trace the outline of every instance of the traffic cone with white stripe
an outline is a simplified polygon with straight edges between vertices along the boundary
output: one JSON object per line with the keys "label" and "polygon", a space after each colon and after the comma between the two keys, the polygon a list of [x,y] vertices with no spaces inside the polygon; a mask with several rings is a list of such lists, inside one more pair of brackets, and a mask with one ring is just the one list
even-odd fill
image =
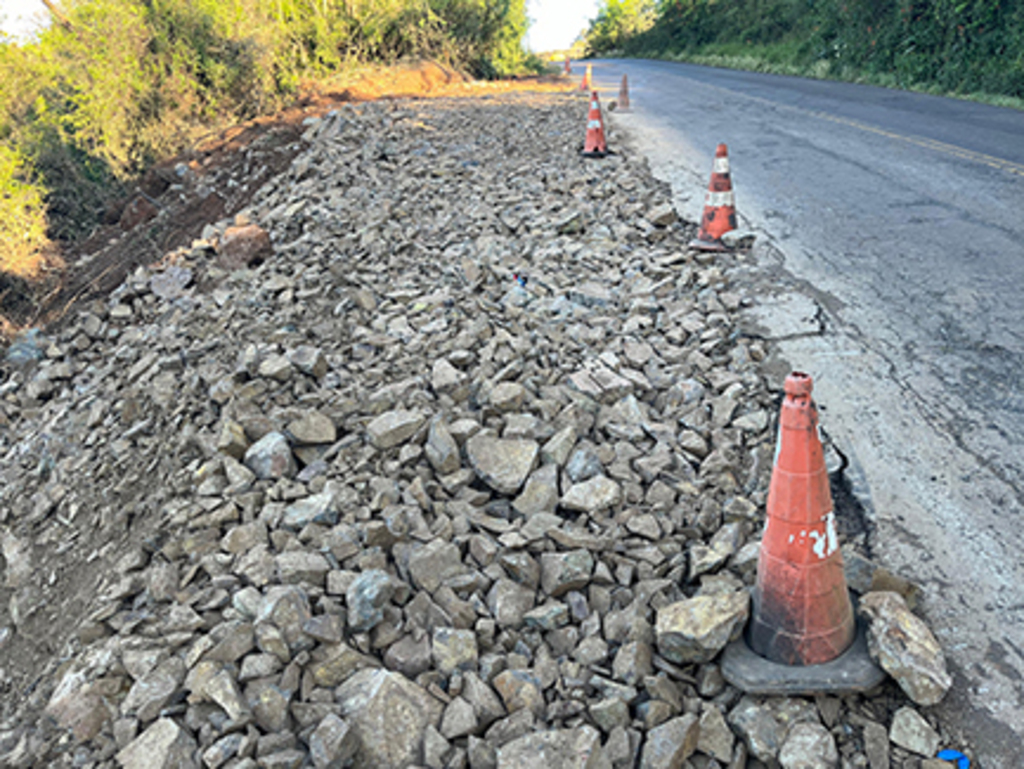
{"label": "traffic cone with white stripe", "polygon": [[592,65],[587,64],[579,90],[584,91],[592,90]]}
{"label": "traffic cone with white stripe", "polygon": [[618,111],[630,111],[630,103],[628,85],[627,75],[624,74],[621,83],[617,107]]}
{"label": "traffic cone with white stripe", "polygon": [[592,92],[588,117],[586,139],[582,156],[593,158],[604,158],[608,153],[602,115],[597,92]]}
{"label": "traffic cone with white stripe", "polygon": [[564,74],[567,76],[571,74],[571,60],[567,55],[564,60]]}
{"label": "traffic cone with white stripe", "polygon": [[776,453],[767,502],[767,519],[760,550],[749,637],[751,650],[774,663],[804,666],[824,664],[838,658],[854,641],[855,623],[838,542],[828,476],[818,429],[817,409],[811,397],[813,382],[809,375],[796,371],[785,379]]}
{"label": "traffic cone with white stripe", "polygon": [[718,144],[710,181],[706,196],[702,219],[697,237],[688,246],[693,249],[704,251],[727,251],[721,239],[724,234],[736,228],[735,200],[731,182],[729,162],[726,144]]}

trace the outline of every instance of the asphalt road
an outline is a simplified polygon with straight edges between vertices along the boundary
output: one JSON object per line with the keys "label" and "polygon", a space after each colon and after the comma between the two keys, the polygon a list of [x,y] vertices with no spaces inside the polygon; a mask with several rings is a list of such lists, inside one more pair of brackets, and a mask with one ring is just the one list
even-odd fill
{"label": "asphalt road", "polygon": [[955,687],[937,712],[975,746],[983,768],[1016,769],[1024,765],[1024,332],[1024,112],[879,88],[648,61],[595,61],[594,78],[606,100],[616,97],[623,72],[629,76],[632,114],[612,113],[610,137],[647,154],[657,175],[671,183],[678,208],[689,218],[698,220],[716,143],[727,143],[741,224],[760,233],[749,284],[759,300],[750,321],[779,343],[779,377],[790,366],[813,374],[824,426],[855,459],[870,490],[877,529],[872,538],[874,558],[925,587],[924,613],[948,653]]}

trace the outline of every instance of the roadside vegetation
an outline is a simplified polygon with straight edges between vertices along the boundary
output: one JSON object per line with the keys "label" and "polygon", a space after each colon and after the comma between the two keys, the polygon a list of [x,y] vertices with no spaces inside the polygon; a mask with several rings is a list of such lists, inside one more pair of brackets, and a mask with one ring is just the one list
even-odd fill
{"label": "roadside vegetation", "polygon": [[540,61],[523,51],[521,43],[527,27],[525,0],[66,0],[50,2],[52,24],[33,41],[21,44],[0,38],[0,295],[19,278],[35,278],[46,266],[47,245],[54,239],[71,239],[87,233],[102,220],[108,205],[149,164],[177,153],[216,127],[272,112],[298,96],[302,82],[333,76],[366,62],[391,63],[404,59],[431,58],[478,77],[494,78],[543,69]]}
{"label": "roadside vegetation", "polygon": [[858,82],[953,95],[1024,108],[1024,0],[659,0],[605,0],[587,35],[589,55],[617,55],[669,59],[735,68]]}

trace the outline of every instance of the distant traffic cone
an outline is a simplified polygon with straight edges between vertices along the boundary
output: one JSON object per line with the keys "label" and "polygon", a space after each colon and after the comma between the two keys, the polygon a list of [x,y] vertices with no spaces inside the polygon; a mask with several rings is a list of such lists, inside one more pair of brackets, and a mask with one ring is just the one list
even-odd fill
{"label": "distant traffic cone", "polygon": [[567,55],[564,60],[564,74],[567,76],[571,74],[571,60]]}
{"label": "distant traffic cone", "polygon": [[813,382],[809,375],[794,371],[785,381],[776,453],[767,502],[767,520],[760,551],[751,623],[748,637],[751,649],[768,660],[786,665],[818,665],[835,659],[853,643],[855,623],[840,553],[827,471],[818,431],[817,409],[811,397]]}
{"label": "distant traffic cone", "polygon": [[585,146],[582,154],[586,157],[603,158],[608,154],[602,115],[597,92],[592,92],[588,117]]}
{"label": "distant traffic cone", "polygon": [[581,92],[591,90],[592,86],[592,65],[588,64],[586,67],[580,87]]}
{"label": "distant traffic cone", "polygon": [[629,96],[627,75],[624,74],[621,83],[617,108],[620,111],[628,111],[630,108],[630,101]]}
{"label": "distant traffic cone", "polygon": [[689,244],[690,248],[703,251],[723,251],[727,250],[721,239],[722,235],[737,228],[734,193],[732,189],[727,148],[724,143],[717,146],[710,182],[706,196],[702,219],[697,238]]}

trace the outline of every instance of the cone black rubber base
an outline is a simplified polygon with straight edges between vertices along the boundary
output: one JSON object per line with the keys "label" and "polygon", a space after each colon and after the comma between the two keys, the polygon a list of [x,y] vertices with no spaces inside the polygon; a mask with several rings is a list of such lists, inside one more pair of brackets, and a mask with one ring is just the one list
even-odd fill
{"label": "cone black rubber base", "polygon": [[607,152],[594,151],[590,152],[583,151],[580,153],[582,157],[589,158],[598,159],[606,157],[606,156],[611,153]]}
{"label": "cone black rubber base", "polygon": [[698,239],[694,239],[689,243],[688,248],[695,250],[709,252],[726,252],[729,250],[724,244],[719,241],[707,241]]}
{"label": "cone black rubber base", "polygon": [[773,662],[759,656],[751,649],[744,636],[726,647],[720,663],[722,675],[728,682],[742,691],[753,694],[784,695],[844,694],[864,692],[874,688],[885,680],[886,674],[870,658],[867,647],[866,624],[858,621],[856,636],[849,649],[833,661],[819,665],[803,666],[791,666]]}

